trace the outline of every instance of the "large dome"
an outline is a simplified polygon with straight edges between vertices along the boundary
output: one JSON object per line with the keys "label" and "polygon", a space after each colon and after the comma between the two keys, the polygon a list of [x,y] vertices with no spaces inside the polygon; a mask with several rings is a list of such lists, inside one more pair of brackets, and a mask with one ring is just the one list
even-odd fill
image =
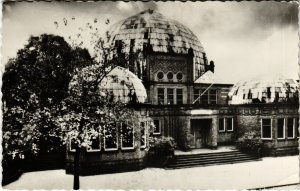
{"label": "large dome", "polygon": [[109,45],[114,46],[122,41],[123,45],[123,52],[128,53],[132,52],[143,51],[145,45],[151,45],[153,52],[171,53],[184,54],[188,54],[189,49],[192,48],[193,49],[195,70],[202,74],[204,73],[204,62],[205,53],[203,48],[200,42],[194,33],[189,29],[180,23],[174,20],[169,19],[157,12],[152,10],[147,10],[133,16],[119,22],[113,25],[109,30],[107,34],[108,36],[108,41]]}
{"label": "large dome", "polygon": [[229,104],[235,105],[236,104],[240,104],[263,103],[272,103],[276,102],[285,103],[298,103],[298,84],[296,80],[290,79],[283,79],[277,78],[279,79],[263,80],[252,80],[240,82],[234,85],[228,95],[229,97]]}

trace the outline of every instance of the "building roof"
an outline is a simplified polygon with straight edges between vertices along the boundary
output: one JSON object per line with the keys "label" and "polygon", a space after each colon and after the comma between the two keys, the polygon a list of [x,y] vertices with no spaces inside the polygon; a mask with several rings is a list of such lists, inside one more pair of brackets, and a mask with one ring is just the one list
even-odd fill
{"label": "building roof", "polygon": [[212,71],[209,70],[204,73],[204,74],[194,81],[194,83],[199,84],[224,84],[228,84],[230,83],[225,83],[224,80],[222,80],[219,76],[212,72]]}
{"label": "building roof", "polygon": [[151,10],[146,10],[126,19],[123,20],[115,24],[109,29],[108,34],[108,40],[107,40],[110,45],[115,45],[117,40],[121,40],[124,44],[123,51],[126,53],[133,52],[142,51],[145,44],[151,44],[153,52],[167,53],[188,54],[189,47],[193,49],[194,57],[194,63],[197,69],[203,73],[204,71],[204,61],[203,56],[204,50],[202,45],[194,33],[189,29],[180,23],[174,20],[170,19],[155,11]]}
{"label": "building roof", "polygon": [[287,102],[294,101],[298,101],[298,84],[296,80],[290,79],[285,79],[280,78],[276,79],[252,80],[239,82],[234,85],[228,94],[229,98],[229,104],[235,105],[236,104],[241,104],[262,103]]}
{"label": "building roof", "polygon": [[146,89],[139,78],[127,69],[117,66],[102,80],[101,85],[108,94],[112,94],[116,100],[120,101],[124,103],[134,102],[143,103],[146,101],[147,97]]}

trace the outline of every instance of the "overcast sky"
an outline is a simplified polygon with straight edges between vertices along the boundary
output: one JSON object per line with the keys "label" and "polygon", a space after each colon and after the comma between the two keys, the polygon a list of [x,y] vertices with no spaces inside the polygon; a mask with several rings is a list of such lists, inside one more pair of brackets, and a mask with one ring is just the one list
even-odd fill
{"label": "overcast sky", "polygon": [[[29,3],[25,2],[11,3],[3,5],[3,42],[2,53],[3,59],[2,66],[6,63],[8,58],[16,56],[16,51],[22,48],[31,35],[39,35],[43,33],[48,33],[61,35],[67,38],[70,35],[75,35],[78,31],[78,27],[84,27],[87,22],[92,22],[96,17],[98,20],[98,27],[104,33],[112,24],[149,8],[153,9],[172,19],[177,20],[192,30],[204,47],[209,60],[213,60],[216,66],[215,72],[219,77],[227,82],[236,82],[240,80],[244,80],[256,78],[267,78],[280,75],[289,78],[298,79],[298,13],[298,4],[295,2],[188,2],[184,3],[180,2],[150,2],[146,3],[138,2],[109,2],[104,2],[75,3],[61,2],[39,2]],[[64,17],[70,22],[67,27],[59,25],[58,29],[54,24],[54,20],[62,23]],[[105,24],[106,19],[110,19],[110,24]],[[75,20],[70,19],[75,16]]]}

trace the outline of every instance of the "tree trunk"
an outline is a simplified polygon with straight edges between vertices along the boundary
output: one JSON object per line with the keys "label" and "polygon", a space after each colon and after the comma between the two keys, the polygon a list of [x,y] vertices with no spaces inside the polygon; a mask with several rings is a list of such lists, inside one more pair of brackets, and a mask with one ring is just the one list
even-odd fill
{"label": "tree trunk", "polygon": [[79,179],[79,164],[80,152],[81,150],[79,146],[78,147],[77,145],[75,154],[74,159],[74,176],[73,189],[75,190],[79,190],[80,186]]}

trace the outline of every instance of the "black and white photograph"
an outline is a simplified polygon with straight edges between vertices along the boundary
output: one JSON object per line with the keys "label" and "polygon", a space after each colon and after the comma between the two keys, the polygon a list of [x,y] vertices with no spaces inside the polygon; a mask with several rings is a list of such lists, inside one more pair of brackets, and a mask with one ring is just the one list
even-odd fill
{"label": "black and white photograph", "polygon": [[223,2],[217,1],[146,1],[15,1],[5,0],[2,4],[1,90],[2,142],[2,188],[9,190],[59,189],[72,190],[102,189],[179,190],[227,190],[258,189],[293,190],[300,189],[299,180],[299,50],[298,1],[227,1]]}

